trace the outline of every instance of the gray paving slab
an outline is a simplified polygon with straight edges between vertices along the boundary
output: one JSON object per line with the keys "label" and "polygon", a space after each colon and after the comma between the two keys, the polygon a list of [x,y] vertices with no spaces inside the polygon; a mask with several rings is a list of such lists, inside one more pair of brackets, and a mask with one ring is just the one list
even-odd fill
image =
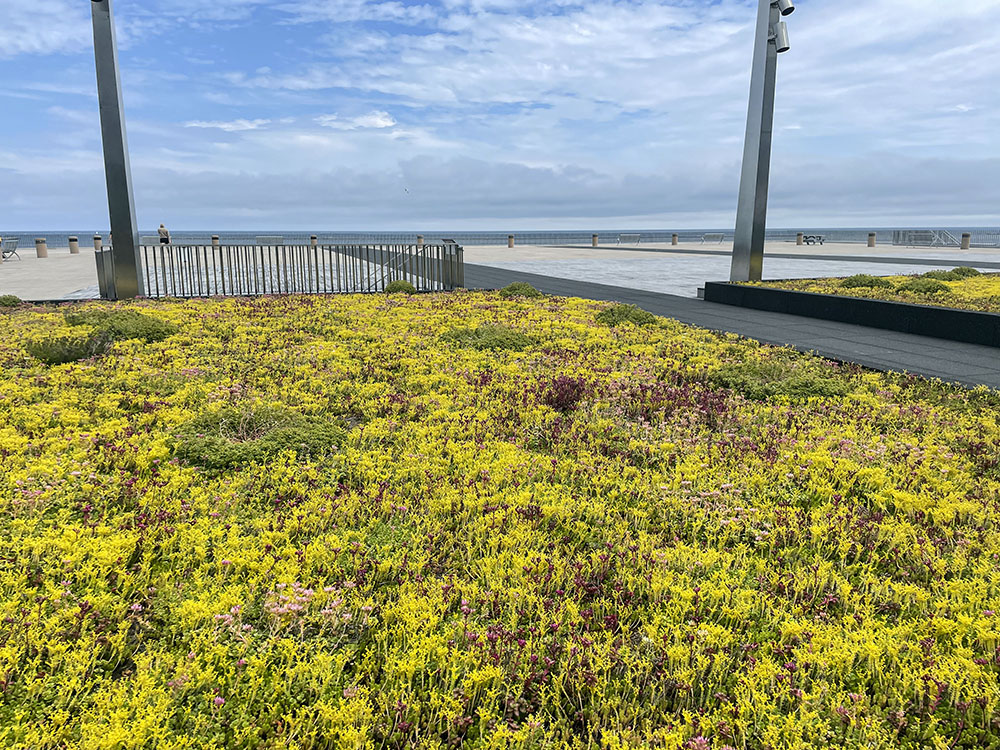
{"label": "gray paving slab", "polygon": [[856,363],[876,370],[906,372],[969,386],[985,385],[1000,390],[1000,349],[878,329],[710,303],[702,300],[643,290],[585,282],[475,264],[465,264],[466,286],[470,288],[497,289],[516,281],[524,281],[549,294],[635,304],[655,314],[716,331],[730,332],[767,343],[790,346],[801,351],[810,351],[834,360]]}

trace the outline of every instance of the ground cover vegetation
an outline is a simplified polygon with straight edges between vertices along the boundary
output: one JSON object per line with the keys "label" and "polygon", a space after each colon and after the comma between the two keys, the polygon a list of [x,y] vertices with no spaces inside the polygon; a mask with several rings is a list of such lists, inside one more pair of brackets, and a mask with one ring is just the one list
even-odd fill
{"label": "ground cover vegetation", "polygon": [[797,291],[826,294],[834,294],[890,301],[939,306],[1000,314],[1000,274],[984,274],[971,267],[959,267],[951,270],[934,270],[918,276],[903,276],[883,277],[861,274],[845,278],[835,278],[755,282],[753,285]]}
{"label": "ground cover vegetation", "polygon": [[[827,748],[1000,748],[1000,395],[860,370],[584,300],[455,293],[84,304],[64,310],[24,306],[0,313],[0,746],[6,748],[645,748],[688,750]],[[86,358],[62,362],[35,355],[39,343],[103,331],[110,339]]]}

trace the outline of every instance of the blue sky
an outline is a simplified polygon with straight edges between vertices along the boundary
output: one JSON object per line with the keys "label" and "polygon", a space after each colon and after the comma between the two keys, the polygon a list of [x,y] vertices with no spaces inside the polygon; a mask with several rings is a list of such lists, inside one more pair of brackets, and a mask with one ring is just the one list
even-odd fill
{"label": "blue sky", "polygon": [[[460,229],[725,227],[733,225],[745,120],[755,3],[748,0],[548,0],[115,0],[139,224],[206,229]],[[780,61],[770,222],[771,226],[999,225],[1000,212],[1000,0],[802,0],[789,22],[793,48]],[[0,229],[87,229],[107,224],[89,4],[80,0],[1,0],[0,7]]]}

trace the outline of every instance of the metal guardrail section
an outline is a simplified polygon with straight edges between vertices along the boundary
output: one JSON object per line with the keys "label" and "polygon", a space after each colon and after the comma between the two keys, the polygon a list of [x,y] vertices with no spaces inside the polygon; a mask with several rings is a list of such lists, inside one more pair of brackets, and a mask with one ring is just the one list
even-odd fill
{"label": "metal guardrail section", "polygon": [[898,230],[893,232],[893,245],[915,247],[959,247],[962,242],[947,230]]}
{"label": "metal guardrail section", "polygon": [[980,230],[972,232],[972,247],[979,247],[1000,248],[1000,231]]}
{"label": "metal guardrail section", "polygon": [[[444,291],[464,286],[463,247],[455,245],[173,245],[141,245],[143,279],[146,297],[254,296],[259,295],[362,293],[382,292],[391,281],[408,281],[419,291]],[[100,253],[98,261],[99,272],[110,260],[110,253]],[[106,296],[106,287],[102,284],[102,297]]]}

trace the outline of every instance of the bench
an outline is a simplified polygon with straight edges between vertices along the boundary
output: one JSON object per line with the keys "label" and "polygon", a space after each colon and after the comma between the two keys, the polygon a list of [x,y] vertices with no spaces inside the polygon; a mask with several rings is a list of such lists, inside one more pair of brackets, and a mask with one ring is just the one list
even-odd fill
{"label": "bench", "polygon": [[713,242],[721,244],[725,241],[725,234],[721,233],[708,233],[703,235],[702,240],[702,244]]}
{"label": "bench", "polygon": [[6,239],[2,241],[2,248],[0,248],[0,261],[5,260],[11,256],[16,256],[20,261],[20,257],[17,251],[18,250],[19,238],[15,238],[11,239]]}
{"label": "bench", "polygon": [[641,241],[641,234],[619,234],[617,243],[618,245],[625,244],[634,244],[638,245]]}
{"label": "bench", "polygon": [[824,245],[826,239],[824,235],[804,235],[803,240],[804,244],[809,245]]}

